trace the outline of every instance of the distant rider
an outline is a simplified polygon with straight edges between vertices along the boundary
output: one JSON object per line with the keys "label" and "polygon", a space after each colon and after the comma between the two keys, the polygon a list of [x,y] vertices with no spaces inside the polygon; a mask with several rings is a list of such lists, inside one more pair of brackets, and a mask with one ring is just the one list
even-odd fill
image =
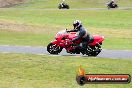
{"label": "distant rider", "polygon": [[79,32],[78,36],[72,40],[70,41],[73,42],[74,42],[80,39],[81,37],[82,39],[82,47],[79,47],[83,50],[81,51],[86,51],[88,42],[90,41],[90,35],[87,31],[83,26],[81,22],[82,21],[76,20],[73,22],[74,29],[72,30],[66,31],[69,32]]}
{"label": "distant rider", "polygon": [[61,6],[63,7],[65,4],[65,0],[62,0]]}
{"label": "distant rider", "polygon": [[111,0],[109,3],[110,6],[114,6],[115,4],[115,0]]}

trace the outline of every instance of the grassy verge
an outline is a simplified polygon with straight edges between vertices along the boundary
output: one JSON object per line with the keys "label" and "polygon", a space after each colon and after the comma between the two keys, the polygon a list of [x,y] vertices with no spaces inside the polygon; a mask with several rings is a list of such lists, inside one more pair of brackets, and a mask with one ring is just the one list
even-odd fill
{"label": "grassy verge", "polygon": [[6,8],[14,6],[16,4],[24,3],[25,0],[0,0],[0,7],[8,7]]}
{"label": "grassy verge", "polygon": [[[106,8],[105,3],[106,3],[110,0],[66,0],[66,1],[70,6],[72,8]],[[58,4],[62,2],[61,0],[36,0],[38,1],[34,0],[28,0],[28,2],[27,3],[15,6],[15,7],[20,8],[57,8]],[[127,6],[131,6],[132,2],[131,0],[127,0],[123,1],[125,0],[121,0],[116,2],[118,3],[120,7]]]}
{"label": "grassy verge", "polygon": [[102,35],[106,38],[104,43],[103,48],[110,49],[132,49],[132,32],[131,27],[132,29],[132,22],[131,15],[132,10],[125,10],[101,11],[80,11],[78,14],[78,11],[74,10],[68,10],[70,11],[64,10],[49,10],[51,11],[45,10],[27,10],[29,9],[24,10],[20,9],[21,10],[15,9],[0,9],[0,25],[1,23],[0,30],[0,44],[2,45],[6,44],[7,45],[23,45],[42,46],[46,46],[49,42],[53,40],[55,35],[57,31],[67,28],[72,30],[72,21],[76,19],[79,19],[83,21],[84,25],[88,30],[91,34],[97,34]]}
{"label": "grassy verge", "polygon": [[[54,38],[55,34],[53,33],[37,33],[21,32],[15,32],[11,30],[10,31],[8,30],[2,30],[0,33],[0,44],[3,45],[22,45],[37,46],[47,46],[48,44],[49,43],[54,40]],[[132,49],[132,40],[131,36],[128,36],[126,32],[125,34],[120,33],[119,35],[123,35],[121,36],[115,35],[115,36],[112,34],[104,34],[105,38],[105,40],[103,44],[103,48],[108,49],[121,49],[123,50],[128,49]],[[100,34],[97,32],[101,32],[99,30],[95,32],[92,33],[95,33]]]}
{"label": "grassy verge", "polygon": [[54,39],[53,36],[48,37],[50,36],[47,34],[40,34],[28,33],[24,33],[16,32],[18,33],[10,32],[0,32],[0,41],[1,45],[22,45],[37,46],[46,46],[48,43],[49,42],[53,39]]}
{"label": "grassy verge", "polygon": [[36,25],[43,26],[48,26],[57,27],[55,26],[64,27],[71,27],[72,22],[76,19],[82,20],[83,24],[86,26],[84,27],[94,27],[105,28],[122,29],[131,29],[132,27],[132,21],[131,16],[132,14],[132,10],[109,10],[111,11],[105,10],[99,11],[79,10],[79,13],[78,10],[45,10],[39,9],[41,10],[25,9],[27,10],[21,9],[0,9],[0,21],[4,20],[4,21],[17,23],[24,24]]}
{"label": "grassy verge", "polygon": [[[0,87],[3,88],[7,88],[12,87],[12,88],[16,87],[21,88],[77,88],[81,87],[77,84],[76,85],[75,77],[79,66],[82,65],[85,69],[87,73],[91,73],[104,74],[102,73],[111,74],[118,74],[123,73],[132,75],[132,60],[126,60],[112,59],[100,58],[80,57],[74,57],[70,56],[66,57],[60,56],[44,56],[24,54],[0,54]],[[130,88],[132,87],[131,84],[102,84],[104,85],[98,84],[94,84],[90,85],[85,85],[84,88],[90,87],[91,88],[116,88]]]}

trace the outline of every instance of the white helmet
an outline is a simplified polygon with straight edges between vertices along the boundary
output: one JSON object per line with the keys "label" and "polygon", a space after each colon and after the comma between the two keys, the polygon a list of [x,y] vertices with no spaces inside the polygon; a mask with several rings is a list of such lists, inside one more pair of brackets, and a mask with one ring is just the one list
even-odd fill
{"label": "white helmet", "polygon": [[74,29],[76,29],[80,27],[81,25],[82,27],[82,22],[78,20],[75,20],[73,23]]}

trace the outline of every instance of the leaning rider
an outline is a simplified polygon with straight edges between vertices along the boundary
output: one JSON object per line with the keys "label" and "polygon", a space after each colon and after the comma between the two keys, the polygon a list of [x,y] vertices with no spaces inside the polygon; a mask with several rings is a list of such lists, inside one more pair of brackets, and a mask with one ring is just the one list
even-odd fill
{"label": "leaning rider", "polygon": [[65,0],[62,0],[62,3],[61,4],[63,8],[65,4]]}
{"label": "leaning rider", "polygon": [[81,51],[85,51],[81,53],[84,53],[86,51],[88,42],[90,41],[90,35],[83,26],[81,22],[82,21],[76,20],[73,22],[74,29],[72,30],[66,31],[69,32],[79,32],[78,36],[72,40],[70,41],[73,42],[74,42],[80,39],[81,37],[82,39],[82,47],[79,46],[81,50]]}
{"label": "leaning rider", "polygon": [[111,6],[115,5],[115,0],[111,0],[109,4]]}

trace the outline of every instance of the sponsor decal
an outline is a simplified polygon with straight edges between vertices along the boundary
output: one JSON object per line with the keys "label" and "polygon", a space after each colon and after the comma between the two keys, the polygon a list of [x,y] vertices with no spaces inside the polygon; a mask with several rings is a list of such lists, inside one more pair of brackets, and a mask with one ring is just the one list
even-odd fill
{"label": "sponsor decal", "polygon": [[86,74],[84,69],[80,66],[78,72],[77,77],[76,75],[76,80],[79,85],[90,84],[127,84],[131,82],[131,76],[128,74]]}

